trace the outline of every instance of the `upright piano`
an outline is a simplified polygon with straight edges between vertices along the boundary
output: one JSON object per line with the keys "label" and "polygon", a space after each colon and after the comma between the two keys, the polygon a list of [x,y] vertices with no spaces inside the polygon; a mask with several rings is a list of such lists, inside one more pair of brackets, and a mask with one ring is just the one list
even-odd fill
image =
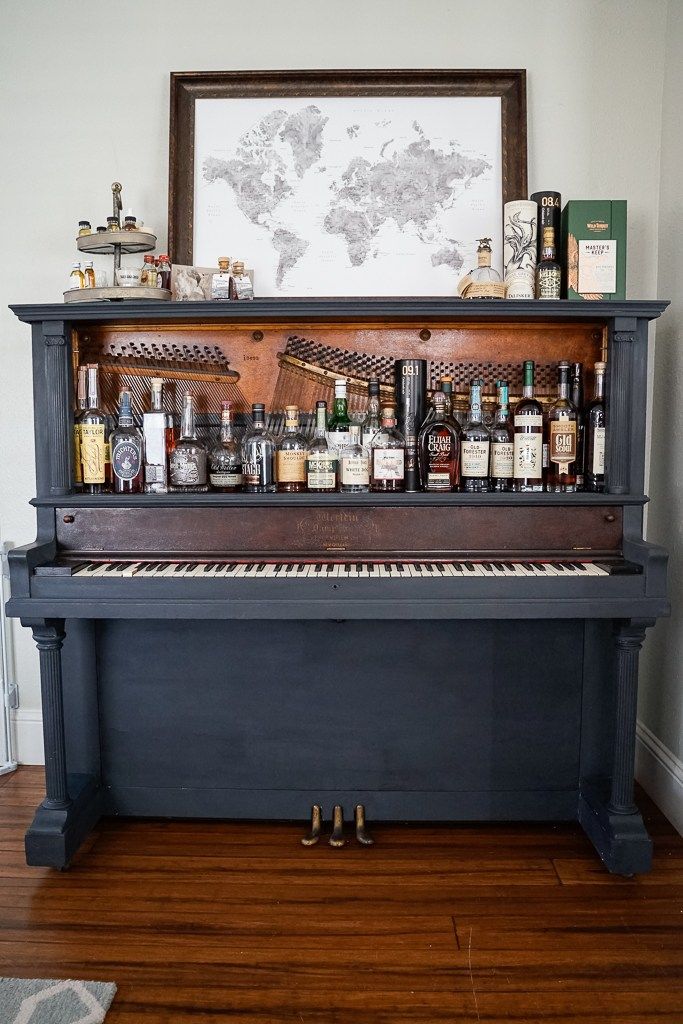
{"label": "upright piano", "polygon": [[[28,864],[65,867],[101,815],[271,819],[307,819],[312,805],[364,805],[368,821],[444,822],[520,820],[580,822],[608,870],[627,875],[650,868],[651,843],[633,798],[638,655],[647,629],[668,612],[665,551],[643,540],[648,324],[664,311],[666,302],[520,302],[437,299],[258,300],[242,303],[84,303],[11,307],[32,328],[37,492],[37,541],[10,552],[11,594],[7,612],[31,629],[40,654],[47,792],[25,837]],[[595,360],[607,359],[607,446],[605,493],[379,494],[82,494],[73,487],[74,370],[79,361],[99,363],[106,411],[114,413],[119,384],[127,382],[141,412],[149,375],[164,376],[197,396],[205,431],[213,428],[220,398],[230,397],[243,410],[260,399],[277,413],[289,399],[309,411],[342,374],[350,379],[352,411],[370,374],[377,374],[388,393],[393,359],[418,356],[430,360],[432,379],[450,371],[460,392],[472,376],[508,377],[517,396],[521,360],[535,359],[541,399],[551,401],[557,360],[582,361],[590,376]]]}

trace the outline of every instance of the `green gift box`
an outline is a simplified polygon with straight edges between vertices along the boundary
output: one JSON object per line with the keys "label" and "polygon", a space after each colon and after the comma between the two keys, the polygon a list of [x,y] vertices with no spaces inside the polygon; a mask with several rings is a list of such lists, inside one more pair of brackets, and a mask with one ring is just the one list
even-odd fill
{"label": "green gift box", "polygon": [[569,200],[562,211],[563,291],[564,297],[571,300],[614,300],[625,299],[626,283],[626,200]]}

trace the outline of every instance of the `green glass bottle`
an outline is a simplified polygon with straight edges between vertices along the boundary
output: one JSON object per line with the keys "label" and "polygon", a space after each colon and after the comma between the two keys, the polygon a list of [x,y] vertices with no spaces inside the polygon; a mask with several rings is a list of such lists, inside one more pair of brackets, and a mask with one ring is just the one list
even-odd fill
{"label": "green glass bottle", "polygon": [[335,397],[334,406],[327,425],[327,441],[338,453],[350,444],[350,432],[351,421],[348,413],[347,390],[347,382],[345,378],[335,380]]}

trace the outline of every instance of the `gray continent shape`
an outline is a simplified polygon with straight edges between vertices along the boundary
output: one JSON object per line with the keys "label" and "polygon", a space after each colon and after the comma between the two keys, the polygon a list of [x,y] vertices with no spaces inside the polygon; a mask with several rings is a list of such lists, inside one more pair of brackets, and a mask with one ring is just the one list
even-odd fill
{"label": "gray continent shape", "polygon": [[279,227],[274,230],[272,237],[272,242],[279,255],[279,259],[276,274],[276,283],[279,289],[282,285],[285,277],[293,268],[309,248],[310,243],[286,229]]}
{"label": "gray continent shape", "polygon": [[298,177],[302,178],[306,171],[321,159],[323,141],[322,136],[325,125],[330,118],[325,117],[317,106],[312,104],[287,117],[279,133],[280,139],[291,147],[294,160],[294,168]]}

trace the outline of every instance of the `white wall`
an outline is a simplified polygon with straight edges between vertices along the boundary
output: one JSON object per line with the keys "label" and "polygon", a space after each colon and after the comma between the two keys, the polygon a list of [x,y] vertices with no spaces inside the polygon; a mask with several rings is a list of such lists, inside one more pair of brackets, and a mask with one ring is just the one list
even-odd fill
{"label": "white wall", "polygon": [[[108,208],[111,181],[124,184],[124,203],[158,231],[160,249],[165,247],[169,71],[185,70],[300,68],[526,68],[528,72],[529,189],[558,188],[565,197],[627,198],[629,205],[628,291],[632,297],[649,298],[656,294],[660,130],[667,0],[574,0],[573,4],[543,0],[478,4],[457,0],[369,0],[365,3],[322,0],[263,1],[243,7],[221,0],[170,0],[154,5],[123,0],[116,4],[24,0],[3,6],[0,34],[0,136],[4,141],[0,172],[4,245],[0,246],[0,339],[4,372],[0,376],[0,527],[3,539],[21,544],[34,538],[34,517],[26,502],[34,493],[29,331],[6,310],[7,303],[59,301],[74,252],[73,240],[78,219]],[[31,760],[39,729],[37,660],[26,632],[15,626],[16,671],[21,693],[21,754]]]}
{"label": "white wall", "polygon": [[669,585],[673,608],[671,619],[660,623],[648,639],[643,653],[640,691],[639,778],[683,833],[683,608],[680,601],[683,594],[683,384],[683,240],[680,229],[683,218],[683,189],[679,172],[683,161],[683,136],[680,123],[680,108],[683,95],[683,3],[671,2],[666,33],[666,52],[663,103],[659,219],[658,294],[673,301],[657,328],[654,368],[654,398],[651,434],[659,441],[651,446],[650,491],[652,501],[648,517],[648,538],[670,550]]}

